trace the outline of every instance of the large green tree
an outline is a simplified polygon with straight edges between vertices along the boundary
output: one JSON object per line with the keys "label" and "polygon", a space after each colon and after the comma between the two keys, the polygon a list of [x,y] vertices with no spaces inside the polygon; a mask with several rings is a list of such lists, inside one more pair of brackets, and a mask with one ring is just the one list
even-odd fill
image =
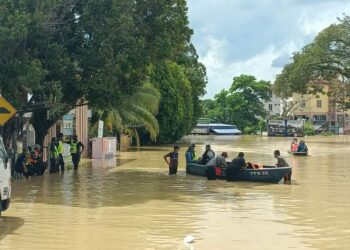
{"label": "large green tree", "polygon": [[[144,0],[138,2],[138,11],[140,11],[140,19],[145,26],[143,30],[144,38],[152,40],[147,46],[148,57],[154,55],[154,51],[158,48],[162,48],[162,53],[158,53],[151,61],[148,74],[153,85],[157,87],[161,94],[160,108],[157,117],[159,123],[160,133],[157,142],[174,142],[190,131],[195,125],[201,113],[201,107],[199,98],[205,94],[205,87],[207,82],[205,66],[199,62],[197,53],[190,40],[193,31],[189,28],[189,24],[187,14],[187,6],[185,0],[171,0],[167,1],[159,0]],[[159,34],[159,30],[165,31]]]}
{"label": "large green tree", "polygon": [[216,95],[215,96],[214,100],[205,100],[203,103],[205,114],[204,112],[204,117],[209,119],[213,122],[227,123],[237,125],[238,128],[242,130],[257,127],[261,118],[266,118],[266,110],[265,112],[263,101],[269,100],[268,92],[271,87],[270,83],[262,80],[258,81],[253,75],[241,75],[233,78],[233,82],[229,90],[223,90]]}
{"label": "large green tree", "polygon": [[18,109],[22,109],[26,102],[23,93],[30,91],[33,95],[31,106],[33,113],[32,121],[36,132],[37,143],[42,143],[48,129],[52,125],[64,114],[77,104],[88,102],[90,106],[103,111],[121,107],[128,96],[132,97],[147,79],[147,68],[156,67],[168,61],[176,62],[182,60],[181,64],[192,66],[184,70],[188,78],[196,89],[192,91],[192,98],[196,103],[204,88],[203,81],[205,74],[204,68],[198,62],[190,43],[191,30],[188,26],[186,1],[182,0],[163,1],[159,0],[111,0],[107,1],[93,0],[54,0],[44,1],[18,0],[5,0],[0,2],[0,87],[3,93]]}
{"label": "large green tree", "polygon": [[341,102],[343,106],[348,106],[344,101],[343,93],[347,93],[349,89],[350,69],[350,62],[349,58],[350,44],[350,16],[344,16],[337,24],[333,24],[319,33],[316,37],[313,42],[304,47],[301,52],[295,53],[291,62],[285,66],[281,74],[277,76],[274,86],[278,95],[285,99],[291,96],[294,92],[304,94],[315,94],[322,91],[322,84],[326,82],[331,85],[332,94],[337,102]]}

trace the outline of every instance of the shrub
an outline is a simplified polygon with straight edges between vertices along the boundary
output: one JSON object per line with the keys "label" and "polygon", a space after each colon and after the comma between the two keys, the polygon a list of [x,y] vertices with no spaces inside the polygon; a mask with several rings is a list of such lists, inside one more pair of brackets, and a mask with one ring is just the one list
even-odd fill
{"label": "shrub", "polygon": [[315,130],[313,126],[310,122],[306,122],[304,125],[304,134],[309,136],[314,135],[315,135]]}

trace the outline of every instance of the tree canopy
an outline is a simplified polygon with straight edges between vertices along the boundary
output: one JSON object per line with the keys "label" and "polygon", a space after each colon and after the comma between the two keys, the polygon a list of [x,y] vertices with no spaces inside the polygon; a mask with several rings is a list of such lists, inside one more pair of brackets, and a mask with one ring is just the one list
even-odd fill
{"label": "tree canopy", "polygon": [[320,91],[320,83],[324,83],[326,81],[334,85],[340,82],[347,83],[349,82],[350,74],[350,61],[349,57],[350,45],[350,17],[344,16],[337,24],[333,24],[319,33],[313,42],[304,47],[301,52],[295,53],[292,59],[292,62],[285,66],[281,74],[278,75],[274,84],[276,93],[282,97],[286,98],[291,96],[293,92],[302,93],[316,93]]}
{"label": "tree canopy", "polygon": [[263,102],[269,100],[268,92],[271,87],[270,83],[262,80],[258,81],[254,76],[248,75],[241,75],[233,78],[233,82],[229,90],[223,90],[216,95],[215,96],[214,100],[207,100],[203,101],[203,106],[205,118],[209,118],[213,122],[219,122],[237,125],[239,129],[249,132],[257,127],[261,118],[266,118],[266,113]]}
{"label": "tree canopy", "polygon": [[[163,95],[161,82],[154,82],[154,79],[173,78],[172,69],[183,74],[175,80],[173,88],[179,97],[178,103],[186,102],[190,111],[181,117],[193,124],[192,114],[199,114],[199,96],[203,95],[206,82],[205,69],[198,61],[198,57],[190,41],[192,31],[188,26],[186,0],[172,0],[168,1],[156,0],[112,0],[108,1],[92,0],[51,0],[47,1],[15,0],[5,0],[0,2],[0,87],[2,92],[18,109],[22,109],[26,102],[23,94],[30,91],[33,95],[32,103],[42,104],[41,109],[34,110],[32,121],[37,135],[37,142],[41,143],[49,128],[63,115],[79,103],[88,102],[91,107],[102,111],[117,110],[124,105],[128,96],[132,98],[140,92],[148,78],[153,78],[152,83]],[[191,127],[187,124],[171,140],[177,138]],[[174,112],[167,113],[163,112],[157,117],[161,122]],[[150,68],[157,68],[163,64],[165,69],[172,65],[169,71],[155,70],[151,72]],[[182,96],[184,86],[188,87],[186,95]],[[147,122],[139,112],[140,122]],[[161,102],[164,108],[166,98],[162,97]],[[159,72],[162,76],[156,77],[154,72]],[[161,130],[169,127],[160,125]],[[182,113],[184,108],[177,110]],[[164,72],[170,75],[164,76]]]}

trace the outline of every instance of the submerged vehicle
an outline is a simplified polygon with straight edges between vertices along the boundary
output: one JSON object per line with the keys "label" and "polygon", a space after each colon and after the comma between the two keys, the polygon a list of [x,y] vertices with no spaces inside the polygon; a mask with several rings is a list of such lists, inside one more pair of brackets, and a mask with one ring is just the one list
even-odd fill
{"label": "submerged vehicle", "polygon": [[[248,168],[246,169],[242,169],[237,177],[237,181],[265,182],[270,183],[277,183],[281,181],[283,177],[289,174],[292,170],[291,166],[285,167],[263,166],[263,168],[255,169]],[[206,166],[195,163],[188,163],[186,167],[186,173],[192,175],[202,176],[206,177]],[[224,166],[221,171],[221,175],[217,176],[217,178],[222,179],[226,179],[226,169]]]}
{"label": "submerged vehicle", "polygon": [[11,167],[9,161],[8,163],[8,158],[6,150],[1,137],[0,138],[0,215],[1,217],[1,213],[9,208],[11,193]]}
{"label": "submerged vehicle", "polygon": [[293,155],[296,156],[308,156],[308,152],[307,151],[305,152],[300,152],[288,150],[288,153]]}

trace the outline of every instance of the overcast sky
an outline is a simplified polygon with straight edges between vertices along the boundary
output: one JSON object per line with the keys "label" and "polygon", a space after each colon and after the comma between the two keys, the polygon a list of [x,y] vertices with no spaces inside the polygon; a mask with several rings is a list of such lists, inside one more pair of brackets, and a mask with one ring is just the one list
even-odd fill
{"label": "overcast sky", "polygon": [[276,74],[281,72],[283,65],[287,63],[293,52],[299,50],[305,45],[313,40],[317,33],[331,24],[337,22],[337,17],[341,17],[345,13],[350,13],[350,0],[188,0],[190,25],[194,32],[193,41],[202,62],[207,68],[208,81],[206,98],[211,98],[223,88],[227,88],[231,85],[233,77],[242,74],[251,74],[260,79],[274,81]]}

